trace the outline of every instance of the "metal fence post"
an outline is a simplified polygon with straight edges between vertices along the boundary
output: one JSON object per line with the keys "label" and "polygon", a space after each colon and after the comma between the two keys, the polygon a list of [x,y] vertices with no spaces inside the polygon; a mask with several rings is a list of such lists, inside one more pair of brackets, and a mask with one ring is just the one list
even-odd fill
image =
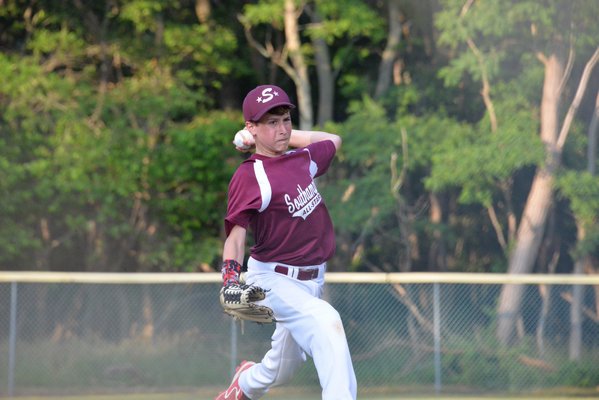
{"label": "metal fence post", "polygon": [[441,392],[441,345],[440,322],[440,286],[438,282],[433,283],[433,312],[434,334],[434,356],[435,378],[435,393],[438,394]]}
{"label": "metal fence post", "polygon": [[11,285],[10,310],[9,335],[9,345],[8,368],[8,397],[12,398],[14,394],[14,373],[15,367],[16,345],[16,333],[17,329],[16,325],[17,317],[17,282],[12,282]]}

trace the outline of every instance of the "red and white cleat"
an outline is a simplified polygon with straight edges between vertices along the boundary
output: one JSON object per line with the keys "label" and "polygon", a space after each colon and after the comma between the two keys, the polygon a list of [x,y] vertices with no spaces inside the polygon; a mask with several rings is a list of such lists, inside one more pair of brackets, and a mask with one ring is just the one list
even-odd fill
{"label": "red and white cleat", "polygon": [[227,390],[219,394],[214,400],[249,400],[248,396],[245,396],[240,387],[238,382],[240,376],[242,372],[248,369],[256,363],[249,361],[242,361],[238,367],[236,368],[236,372],[234,376],[230,385]]}

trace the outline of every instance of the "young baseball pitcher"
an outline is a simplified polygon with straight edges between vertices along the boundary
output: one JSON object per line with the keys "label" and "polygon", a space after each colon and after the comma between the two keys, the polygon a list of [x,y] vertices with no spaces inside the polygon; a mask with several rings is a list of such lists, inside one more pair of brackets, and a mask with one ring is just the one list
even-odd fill
{"label": "young baseball pitcher", "polygon": [[246,150],[247,146],[255,147],[255,152],[238,167],[229,184],[227,213],[225,219],[226,240],[224,244],[222,271],[224,288],[238,285],[245,254],[246,234],[253,234],[254,244],[250,249],[245,283],[265,289],[266,296],[257,303],[271,310],[276,323],[270,349],[259,363],[244,361],[239,365],[229,388],[218,396],[216,400],[260,399],[270,388],[288,382],[306,359],[306,355],[313,358],[322,390],[322,398],[326,400],[345,400],[356,399],[357,385],[343,325],[338,312],[327,302],[321,299],[327,260],[335,253],[335,239],[332,222],[324,201],[316,186],[315,179],[326,172],[341,144],[341,138],[329,132],[292,130],[290,111],[295,107],[281,88],[274,85],[261,85],[250,91],[242,102],[246,129],[250,134],[235,143],[239,150]]}

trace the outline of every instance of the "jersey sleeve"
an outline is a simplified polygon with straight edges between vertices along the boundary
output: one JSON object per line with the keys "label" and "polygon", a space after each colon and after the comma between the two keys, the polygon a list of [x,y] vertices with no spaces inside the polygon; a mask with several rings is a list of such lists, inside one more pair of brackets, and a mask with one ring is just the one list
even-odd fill
{"label": "jersey sleeve", "polygon": [[336,153],[336,148],[333,142],[329,140],[323,140],[325,141],[316,142],[311,144],[306,147],[310,154],[311,161],[315,163],[317,168],[316,175],[315,173],[314,177],[318,177],[326,173],[332,162]]}
{"label": "jersey sleeve", "polygon": [[227,212],[225,218],[225,228],[226,236],[228,236],[235,224],[247,229],[252,219],[261,207],[262,201],[259,187],[254,173],[251,167],[252,163],[243,163],[233,176],[229,184],[228,195]]}

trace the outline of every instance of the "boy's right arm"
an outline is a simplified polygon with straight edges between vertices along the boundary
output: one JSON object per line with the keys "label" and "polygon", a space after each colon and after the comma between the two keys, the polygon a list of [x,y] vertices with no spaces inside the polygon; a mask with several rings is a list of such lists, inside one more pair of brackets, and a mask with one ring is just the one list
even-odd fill
{"label": "boy's right arm", "polygon": [[299,130],[293,129],[291,134],[289,146],[297,148],[305,147],[313,143],[325,140],[329,140],[332,141],[338,151],[342,143],[341,137],[335,134],[330,133],[321,131],[311,131]]}

